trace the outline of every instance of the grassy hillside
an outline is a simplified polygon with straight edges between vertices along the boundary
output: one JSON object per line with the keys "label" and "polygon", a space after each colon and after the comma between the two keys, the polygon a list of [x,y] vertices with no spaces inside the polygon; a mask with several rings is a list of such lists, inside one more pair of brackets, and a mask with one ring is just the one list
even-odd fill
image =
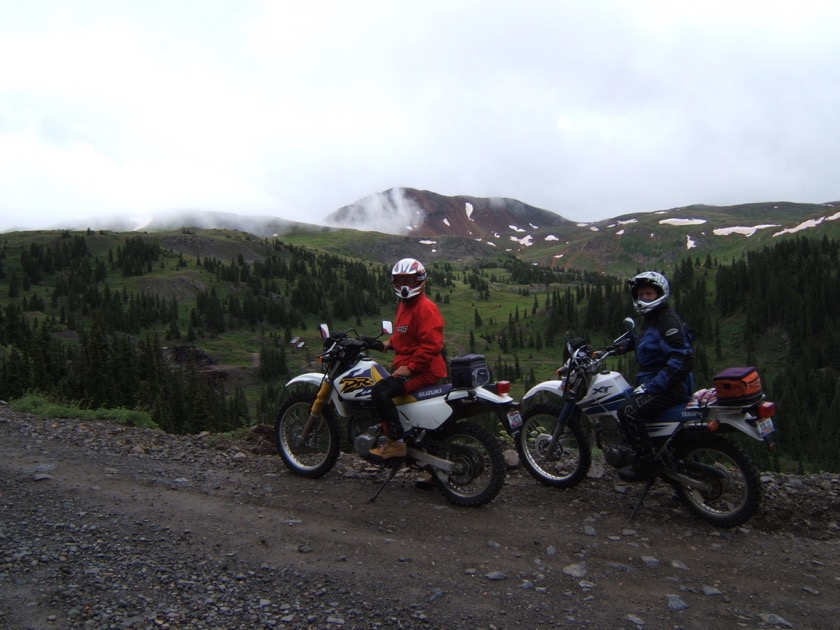
{"label": "grassy hillside", "polygon": [[[674,283],[676,308],[700,334],[697,343],[697,386],[709,385],[712,374],[731,365],[758,364],[770,395],[785,396],[789,410],[799,412],[798,441],[811,431],[825,444],[840,443],[840,397],[832,403],[833,356],[840,355],[835,327],[818,328],[819,300],[798,304],[791,299],[804,291],[835,303],[837,241],[813,253],[820,266],[811,271],[806,246],[778,252],[791,258],[782,272],[771,269],[775,258],[757,258],[758,267],[737,269],[737,263],[773,244],[802,241],[800,232],[698,239],[696,247],[684,249],[684,237],[663,227],[654,217],[643,217],[617,240],[603,230],[580,240],[577,255],[544,265],[524,255],[513,256],[472,240],[454,238],[432,245],[409,238],[341,230],[301,230],[276,238],[262,238],[241,231],[185,228],[158,233],[80,232],[17,232],[0,235],[0,358],[5,366],[13,365],[22,346],[16,324],[22,316],[35,332],[78,352],[88,347],[103,319],[137,341],[159,339],[169,360],[187,361],[233,397],[243,396],[250,421],[269,421],[290,375],[317,368],[318,324],[326,320],[333,329],[353,328],[363,335],[376,332],[382,319],[392,319],[397,304],[387,282],[392,261],[410,254],[421,258],[430,270],[429,292],[446,318],[446,344],[450,356],[471,352],[485,353],[496,377],[514,380],[514,395],[520,397],[531,383],[555,377],[565,338],[584,334],[596,345],[606,344],[621,333],[621,318],[633,314],[623,281],[641,268],[663,270]],[[743,274],[735,288],[740,305],[719,315],[715,297],[728,288],[718,286],[723,268],[730,278]],[[816,244],[836,233],[838,220],[823,221],[804,233]],[[279,355],[277,371],[266,381],[264,358]],[[819,415],[828,421],[811,429],[804,422]],[[633,371],[627,358],[616,361],[615,368]],[[800,393],[816,382],[825,392]],[[815,433],[837,425],[837,435]],[[802,217],[794,217],[787,225],[801,225]],[[655,239],[645,233],[659,225]],[[805,311],[786,313],[785,305]],[[795,340],[800,353],[790,354]],[[94,378],[116,378],[107,372]],[[421,255],[431,246],[434,255]],[[114,308],[126,311],[115,318]],[[791,368],[799,356],[803,364]],[[16,374],[6,371],[7,382]]]}
{"label": "grassy hillside", "polygon": [[[287,234],[280,240],[262,239],[240,231],[184,229],[141,235],[111,232],[19,232],[2,235],[4,276],[0,281],[0,307],[26,297],[37,296],[49,306],[56,277],[47,277],[21,291],[18,298],[9,297],[9,280],[22,275],[21,253],[35,247],[83,236],[92,256],[106,260],[123,246],[127,238],[141,238],[161,245],[160,260],[144,269],[141,276],[128,276],[109,268],[105,282],[112,292],[142,293],[177,300],[182,331],[186,331],[188,318],[198,295],[213,288],[222,300],[243,290],[235,283],[224,281],[201,265],[203,260],[214,259],[226,263],[243,259],[247,263],[261,260],[277,249],[277,243],[298,245],[314,252],[362,252],[372,267],[390,268],[377,260],[393,260],[412,253],[400,246],[408,239],[342,230],[328,230]],[[580,283],[546,282],[516,284],[503,266],[510,257],[490,250],[494,257],[478,258],[479,251],[445,261],[425,260],[430,270],[430,296],[437,301],[446,321],[446,339],[450,356],[472,351],[486,354],[491,361],[520,362],[525,373],[532,369],[538,381],[552,377],[561,355],[560,347],[524,347],[503,351],[498,343],[499,335],[507,330],[512,319],[527,338],[546,335],[546,305],[552,294],[576,287]],[[317,349],[318,312],[309,312],[303,324],[279,331],[261,323],[198,338],[194,343],[211,356],[218,366],[226,366],[234,381],[250,388],[254,385],[255,357],[266,340],[275,336],[301,337]],[[395,299],[384,300],[378,313],[332,321],[334,328],[357,328],[361,334],[377,330],[380,320],[394,317]],[[314,350],[297,351],[287,346],[289,366],[293,372],[313,368]],[[607,330],[576,330],[570,327],[559,332],[560,340],[569,334],[589,334],[594,341],[606,343],[611,333]],[[720,363],[741,362],[737,344],[725,344],[727,351]],[[39,321],[59,314],[48,306],[43,311],[30,311],[28,316]],[[722,336],[738,337],[740,322],[726,322]],[[470,287],[473,277],[487,284],[485,292]],[[160,324],[148,329],[166,337],[166,326]],[[616,336],[622,332],[619,316],[612,327]],[[656,248],[646,248],[645,257],[658,256]],[[635,273],[633,268],[624,268],[623,278]],[[628,297],[623,315],[632,314]],[[476,328],[476,313],[482,323]]]}

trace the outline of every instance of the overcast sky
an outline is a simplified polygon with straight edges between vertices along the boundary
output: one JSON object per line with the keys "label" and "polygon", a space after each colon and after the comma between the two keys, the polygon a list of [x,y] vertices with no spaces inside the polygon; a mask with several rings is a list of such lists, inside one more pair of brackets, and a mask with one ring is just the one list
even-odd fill
{"label": "overcast sky", "polygon": [[840,199],[840,8],[838,0],[754,1],[534,0],[263,0],[0,0],[0,229],[49,227],[83,217],[119,214],[137,218],[177,209],[220,210],[316,223],[335,209],[391,187],[416,187],[447,195],[514,198],[582,222],[697,203],[725,205],[758,201],[828,202]]}

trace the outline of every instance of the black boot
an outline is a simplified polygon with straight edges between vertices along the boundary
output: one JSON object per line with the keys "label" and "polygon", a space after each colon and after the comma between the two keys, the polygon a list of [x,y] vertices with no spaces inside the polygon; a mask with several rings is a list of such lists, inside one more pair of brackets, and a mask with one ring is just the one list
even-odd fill
{"label": "black boot", "polygon": [[648,480],[656,475],[659,470],[659,465],[652,453],[649,452],[639,456],[635,462],[620,469],[618,473],[619,478],[626,482],[636,482]]}
{"label": "black boot", "polygon": [[644,420],[637,418],[630,418],[625,427],[628,441],[637,454],[635,461],[619,470],[619,478],[626,482],[635,482],[648,480],[656,475],[659,470],[659,465],[655,458],[653,447]]}

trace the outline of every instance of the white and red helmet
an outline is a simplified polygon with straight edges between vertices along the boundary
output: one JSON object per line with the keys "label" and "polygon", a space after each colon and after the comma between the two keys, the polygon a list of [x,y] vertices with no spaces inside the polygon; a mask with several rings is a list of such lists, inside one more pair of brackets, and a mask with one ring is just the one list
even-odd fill
{"label": "white and red helmet", "polygon": [[424,291],[427,278],[427,273],[425,268],[418,260],[411,258],[404,258],[396,263],[393,268],[391,273],[394,290],[396,296],[401,299],[408,299],[416,296]]}

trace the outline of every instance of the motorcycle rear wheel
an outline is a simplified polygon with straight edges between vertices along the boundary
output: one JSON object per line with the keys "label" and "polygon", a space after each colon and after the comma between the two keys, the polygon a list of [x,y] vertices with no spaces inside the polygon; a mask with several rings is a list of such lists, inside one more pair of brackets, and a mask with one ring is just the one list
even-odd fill
{"label": "motorcycle rear wheel", "polygon": [[521,462],[528,472],[542,484],[557,488],[567,488],[575,486],[585,478],[591,466],[591,447],[585,432],[581,426],[577,412],[568,420],[551,456],[547,451],[553,433],[556,427],[562,407],[557,405],[541,403],[531,406],[523,415],[523,425],[516,437],[516,446]]}
{"label": "motorcycle rear wheel", "polygon": [[340,454],[340,443],[338,423],[330,407],[326,404],[322,410],[322,415],[305,438],[301,438],[302,432],[309,418],[310,410],[315,399],[315,393],[294,393],[281,406],[275,422],[275,436],[279,453],[286,466],[296,475],[307,478],[320,478],[333,468]]}
{"label": "motorcycle rear wheel", "polygon": [[446,454],[438,453],[433,454],[445,456],[455,464],[455,469],[443,480],[435,474],[433,478],[436,486],[442,495],[450,502],[456,505],[476,508],[493,500],[503,487],[506,473],[506,465],[499,441],[487,430],[480,426],[467,422],[459,422],[448,429],[442,437],[443,442],[453,447]]}
{"label": "motorcycle rear wheel", "polygon": [[722,436],[712,435],[693,435],[688,439],[681,439],[675,448],[679,472],[705,484],[703,489],[688,487],[673,479],[669,479],[680,499],[693,514],[717,527],[729,528],[741,525],[752,517],[760,505],[762,490],[759,472],[749,457],[740,446]]}

